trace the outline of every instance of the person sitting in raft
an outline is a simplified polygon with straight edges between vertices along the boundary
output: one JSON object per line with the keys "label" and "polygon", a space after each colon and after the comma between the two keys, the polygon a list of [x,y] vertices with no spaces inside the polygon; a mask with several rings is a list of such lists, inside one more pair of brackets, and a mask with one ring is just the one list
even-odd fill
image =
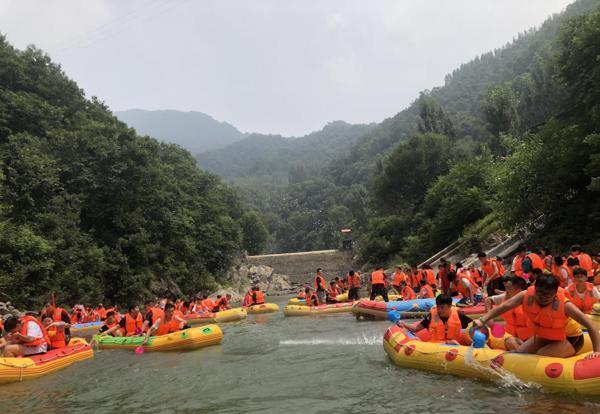
{"label": "person sitting in raft", "polygon": [[214,308],[214,301],[207,294],[203,294],[203,299],[201,303],[202,307],[202,311],[207,312],[212,312]]}
{"label": "person sitting in raft", "polygon": [[106,332],[110,331],[111,332],[104,335],[118,336],[122,335],[116,330],[120,327],[116,319],[114,311],[108,311],[107,315],[103,325],[99,329],[100,336]]}
{"label": "person sitting in raft", "polygon": [[4,330],[6,334],[6,339],[7,343],[4,348],[4,357],[11,358],[9,357],[28,356],[46,353],[51,342],[44,327],[39,320],[27,314],[26,316],[19,318],[13,316],[8,318],[4,324]]}
{"label": "person sitting in raft", "polygon": [[257,305],[264,304],[264,294],[260,289],[259,287],[255,286],[252,288],[253,294],[253,300],[252,305]]}
{"label": "person sitting in raft", "polygon": [[400,282],[400,287],[399,285],[400,290],[399,292],[402,297],[402,300],[411,300],[416,299],[416,295],[413,289],[409,286],[408,285],[406,281],[402,281],[404,282]]}
{"label": "person sitting in raft", "polygon": [[420,280],[421,288],[417,297],[419,299],[434,298],[435,296],[434,292],[432,288],[429,283],[428,284],[426,280]]}
{"label": "person sitting in raft", "polygon": [[[510,351],[514,351],[525,341],[533,335],[533,327],[531,322],[525,314],[521,305],[501,315],[505,322],[505,330],[510,336],[497,339],[491,336],[489,342],[491,348],[496,349],[504,349]],[[498,306],[527,289],[527,282],[521,277],[514,276],[510,277],[506,277],[504,281],[505,293],[493,296],[489,296],[485,300],[486,313],[494,306]]]}
{"label": "person sitting in raft", "polygon": [[47,303],[43,311],[40,316],[40,322],[46,317],[50,317],[55,322],[61,322],[61,321],[65,323],[65,327],[66,343],[68,344],[70,337],[70,333],[71,319],[67,311],[59,307],[55,307],[52,303]]}
{"label": "person sitting in raft", "polygon": [[370,300],[374,300],[377,296],[381,295],[385,302],[389,302],[386,285],[386,276],[384,270],[382,266],[377,266],[370,276],[371,289]]}
{"label": "person sitting in raft", "polygon": [[340,293],[341,294],[345,292],[347,290],[346,287],[344,280],[339,277],[335,277],[335,282],[338,289]]}
{"label": "person sitting in raft", "polygon": [[423,329],[428,329],[430,336],[430,342],[437,342],[458,345],[461,337],[461,329],[466,329],[473,321],[456,307],[452,303],[452,297],[440,293],[436,298],[436,306],[431,309],[429,314],[416,325],[411,325],[407,324],[403,321],[398,321],[397,325],[412,332],[417,332]]}
{"label": "person sitting in raft", "polygon": [[242,302],[242,306],[245,307],[251,306],[253,301],[252,292],[252,291],[250,288],[245,294]]}
{"label": "person sitting in raft", "polygon": [[229,293],[225,295],[224,296],[220,295],[217,296],[217,300],[215,303],[215,307],[212,312],[217,312],[226,310],[231,309],[230,302],[232,297]]}
{"label": "person sitting in raft", "polygon": [[167,301],[164,311],[159,312],[155,312],[152,326],[148,330],[145,338],[141,345],[145,345],[151,336],[154,335],[159,336],[164,335],[181,330],[188,329],[188,327],[185,323],[185,321],[174,314],[174,305]]}
{"label": "person sitting in raft", "polygon": [[300,290],[296,297],[298,299],[304,299],[306,298],[306,294],[305,290]]}
{"label": "person sitting in raft", "polygon": [[569,267],[567,266],[566,262],[562,256],[555,256],[551,270],[554,277],[558,279],[560,283],[560,287],[565,288],[573,283],[573,273]]}
{"label": "person sitting in raft", "polygon": [[305,289],[306,299],[306,305],[309,306],[319,306],[320,302],[319,304],[318,296],[315,291],[310,289],[311,288],[307,288]]}
{"label": "person sitting in raft", "polygon": [[401,284],[407,280],[407,276],[402,269],[401,265],[397,265],[396,264],[394,273],[392,275],[392,287],[396,292],[397,294],[401,294]]}
{"label": "person sitting in raft", "polygon": [[340,293],[337,287],[335,280],[332,280],[326,292],[327,296],[326,297],[326,303],[331,304],[337,303],[337,299],[336,298]]}
{"label": "person sitting in raft", "polygon": [[536,281],[535,286],[531,286],[525,291],[519,293],[473,322],[474,327],[479,328],[501,315],[520,306],[533,325],[533,336],[521,344],[515,351],[519,352],[554,357],[564,358],[572,356],[580,351],[584,343],[584,337],[580,325],[587,328],[592,342],[594,351],[587,358],[595,358],[600,356],[600,334],[591,321],[572,303],[565,297],[564,290],[559,287],[559,281],[550,274],[542,274]]}
{"label": "person sitting in raft", "polygon": [[478,286],[473,279],[471,275],[468,271],[462,270],[462,266],[459,262],[457,265],[458,273],[453,272],[449,272],[447,276],[450,283],[450,296],[454,296],[460,294],[462,297],[460,304],[475,304],[475,295],[477,292]]}
{"label": "person sitting in raft", "polygon": [[120,321],[99,334],[102,336],[109,335],[117,337],[128,336],[135,336],[142,335],[143,331],[144,320],[138,306],[132,304],[128,306],[128,311]]}
{"label": "person sitting in raft", "polygon": [[582,268],[578,268],[573,272],[574,282],[565,290],[566,296],[569,300],[572,303],[585,313],[592,313],[593,305],[600,300],[600,291],[593,284],[588,282],[588,274],[586,270]]}
{"label": "person sitting in raft", "polygon": [[55,349],[62,348],[67,346],[66,340],[65,327],[65,323],[62,321],[58,322],[54,322],[51,317],[46,317],[42,320],[42,324],[46,330],[48,337],[50,340],[49,349]]}

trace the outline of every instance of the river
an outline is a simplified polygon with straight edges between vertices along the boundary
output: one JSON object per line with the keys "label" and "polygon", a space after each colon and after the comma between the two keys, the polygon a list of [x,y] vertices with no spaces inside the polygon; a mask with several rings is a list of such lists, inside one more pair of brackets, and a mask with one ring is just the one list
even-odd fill
{"label": "river", "polygon": [[[244,322],[222,325],[225,336],[221,345],[192,352],[170,353],[148,353],[138,356],[131,351],[115,350],[97,351],[93,359],[78,363],[66,369],[36,380],[0,386],[0,412],[5,413],[252,413],[431,413],[517,413],[548,414],[556,412],[585,414],[600,413],[600,398],[548,394],[535,390],[520,390],[508,384],[497,384],[398,368],[389,361],[382,347],[382,337],[389,322],[357,322],[350,313],[318,317],[285,317],[280,313],[265,315],[250,315]],[[283,308],[288,298],[272,298]]]}

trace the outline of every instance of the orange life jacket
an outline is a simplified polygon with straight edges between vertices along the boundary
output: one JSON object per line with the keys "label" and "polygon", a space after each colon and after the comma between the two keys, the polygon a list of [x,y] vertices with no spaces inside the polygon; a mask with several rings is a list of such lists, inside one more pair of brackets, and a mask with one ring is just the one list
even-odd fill
{"label": "orange life jacket", "polygon": [[262,291],[258,290],[253,292],[253,304],[264,304],[264,295]]}
{"label": "orange life jacket", "polygon": [[456,290],[465,298],[470,298],[471,296],[470,292],[463,286],[462,281],[463,278],[468,280],[470,284],[474,295],[477,290],[479,286],[475,280],[475,279],[471,272],[467,270],[457,273]]}
{"label": "orange life jacket", "polygon": [[215,305],[212,299],[208,298],[205,298],[201,303],[204,310],[208,312],[212,312],[214,308]]}
{"label": "orange life jacket", "polygon": [[496,260],[496,262],[498,266],[499,273],[501,277],[504,276],[504,275],[506,271],[504,264],[500,261]]}
{"label": "orange life jacket", "polygon": [[337,283],[337,285],[341,290],[345,290],[346,288],[344,281],[341,279],[339,279]]}
{"label": "orange life jacket", "polygon": [[137,318],[133,318],[128,312],[125,316],[125,326],[126,336],[132,336],[140,334],[142,332],[143,320],[141,313],[138,312]]}
{"label": "orange life jacket", "polygon": [[181,324],[175,317],[174,313],[170,321],[166,321],[164,313],[161,316],[161,321],[157,330],[155,333],[156,336],[165,335],[174,332],[181,330]]}
{"label": "orange life jacket", "polygon": [[587,276],[589,277],[593,276],[593,262],[590,256],[586,253],[580,253],[580,254],[576,256],[579,261],[579,266],[587,271]]}
{"label": "orange life jacket", "polygon": [[[572,270],[565,264],[558,266],[557,265],[553,263],[551,272],[554,277],[559,280],[561,289],[562,288],[566,288],[569,280],[572,280],[573,274]],[[563,275],[562,274],[561,269],[563,269],[566,271],[568,279],[564,279]]]}
{"label": "orange life jacket", "polygon": [[253,301],[253,298],[251,293],[249,292],[248,291],[244,297],[242,305],[244,307],[251,306]]}
{"label": "orange life jacket", "polygon": [[421,272],[417,270],[418,271],[411,271],[410,278],[410,283],[411,287],[415,288],[420,286],[420,282],[422,278]]}
{"label": "orange life jacket", "polygon": [[544,307],[540,306],[535,299],[535,286],[530,286],[527,290],[522,303],[522,307],[525,314],[531,321],[533,325],[534,334],[544,339],[555,341],[561,341],[566,339],[566,334],[565,329],[567,322],[567,317],[565,314],[565,297],[564,290],[559,288],[556,296],[552,304]]}
{"label": "orange life jacket", "polygon": [[385,275],[382,269],[371,273],[371,283],[372,285],[381,284],[385,284]]}
{"label": "orange life jacket", "polygon": [[[523,310],[522,305],[506,312],[501,315],[505,322],[505,330],[511,335],[524,341],[533,336],[533,327],[532,323]],[[506,297],[503,302],[506,302]]]}
{"label": "orange life jacket", "polygon": [[566,297],[576,306],[584,313],[591,313],[593,306],[598,300],[593,296],[593,290],[594,286],[592,283],[586,282],[586,288],[584,292],[584,296],[585,297],[581,298],[577,291],[574,283],[569,286],[566,290]]}
{"label": "orange life jacket", "polygon": [[453,306],[451,309],[451,314],[445,324],[438,315],[437,311],[437,307],[433,307],[430,312],[431,316],[431,320],[429,326],[429,331],[431,339],[430,342],[445,342],[451,340],[457,340],[460,338],[462,325],[458,314],[458,310]]}
{"label": "orange life jacket", "polygon": [[498,274],[494,277],[494,279],[498,278],[502,276],[502,274],[500,271],[500,266],[498,265],[498,261],[495,259],[488,259],[486,264],[481,264],[481,269],[486,276],[487,278],[491,278],[494,274],[494,264],[498,270]]}
{"label": "orange life jacket", "polygon": [[34,322],[39,326],[41,331],[43,335],[42,337],[29,342],[22,342],[22,345],[30,347],[37,347],[42,345],[45,343],[49,345],[51,341],[44,326],[40,322],[40,321],[33,317],[29,316],[24,316],[19,320],[23,323],[20,333],[22,335],[27,336],[27,326],[28,322]]}
{"label": "orange life jacket", "polygon": [[360,279],[358,275],[356,274],[355,274],[352,276],[348,275],[347,278],[347,283],[348,287],[359,288],[360,288]]}
{"label": "orange life jacket", "polygon": [[315,293],[310,293],[312,294],[306,296],[306,305],[309,306],[319,306],[318,297]]}
{"label": "orange life jacket", "polygon": [[52,349],[56,349],[66,347],[66,336],[64,328],[59,330],[57,326],[52,326],[47,329],[47,333],[50,341],[50,345]]}
{"label": "orange life jacket", "polygon": [[297,296],[298,299],[304,299],[306,298],[306,294],[305,291],[300,291]]}
{"label": "orange life jacket", "polygon": [[421,298],[434,298],[435,296],[433,290],[430,285],[426,284],[425,285],[421,287],[420,294]]}
{"label": "orange life jacket", "polygon": [[106,314],[107,312],[103,306],[102,308],[98,308],[96,312],[97,312],[100,317],[100,319],[104,319],[106,318]]}
{"label": "orange life jacket", "polygon": [[531,263],[531,270],[538,269],[544,270],[545,266],[544,262],[538,254],[534,253],[530,253],[525,256],[530,259]]}
{"label": "orange life jacket", "polygon": [[436,275],[433,269],[425,269],[423,271],[425,279],[428,285],[436,285]]}
{"label": "orange life jacket", "polygon": [[402,282],[406,282],[407,281],[407,277],[406,273],[402,272],[394,272],[393,276],[393,280],[392,285],[396,287],[399,287]]}
{"label": "orange life jacket", "polygon": [[62,317],[63,309],[58,307],[55,307],[53,312],[52,315],[45,315],[47,316],[51,316],[54,322],[58,322],[62,321]]}
{"label": "orange life jacket", "polygon": [[411,287],[407,285],[407,286],[404,287],[401,292],[402,300],[409,300],[416,299],[416,295],[414,291]]}
{"label": "orange life jacket", "polygon": [[329,298],[335,300],[339,292],[337,288],[338,287],[331,287],[327,289],[327,294]]}
{"label": "orange life jacket", "polygon": [[316,275],[314,279],[314,288],[318,290],[326,290],[326,283],[325,279],[321,276],[320,275]]}
{"label": "orange life jacket", "polygon": [[517,255],[514,260],[514,274],[521,277],[523,276],[522,263],[523,258]]}

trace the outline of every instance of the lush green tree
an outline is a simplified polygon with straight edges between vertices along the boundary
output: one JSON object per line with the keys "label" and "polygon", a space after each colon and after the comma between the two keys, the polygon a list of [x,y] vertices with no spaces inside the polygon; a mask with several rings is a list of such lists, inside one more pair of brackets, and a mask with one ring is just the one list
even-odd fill
{"label": "lush green tree", "polygon": [[242,245],[244,249],[249,253],[247,254],[256,255],[262,253],[267,243],[269,233],[260,215],[255,211],[246,211],[241,219],[241,225],[243,234]]}

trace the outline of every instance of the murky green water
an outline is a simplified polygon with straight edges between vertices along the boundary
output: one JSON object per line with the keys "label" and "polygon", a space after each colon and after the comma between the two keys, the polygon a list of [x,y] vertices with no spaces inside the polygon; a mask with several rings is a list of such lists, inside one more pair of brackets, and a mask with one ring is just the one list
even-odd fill
{"label": "murky green water", "polygon": [[[147,353],[138,357],[131,351],[111,350],[97,351],[94,358],[37,380],[0,386],[0,413],[147,413],[366,413],[520,413],[547,414],[556,412],[585,414],[600,413],[600,400],[575,396],[546,394],[536,391],[519,392],[496,384],[397,368],[391,364],[382,348],[382,337],[388,322],[357,322],[349,313],[315,318],[285,318],[282,313],[267,315],[250,315],[245,322],[223,325],[225,336],[221,346],[185,353]],[[288,298],[275,298],[282,308]]]}

